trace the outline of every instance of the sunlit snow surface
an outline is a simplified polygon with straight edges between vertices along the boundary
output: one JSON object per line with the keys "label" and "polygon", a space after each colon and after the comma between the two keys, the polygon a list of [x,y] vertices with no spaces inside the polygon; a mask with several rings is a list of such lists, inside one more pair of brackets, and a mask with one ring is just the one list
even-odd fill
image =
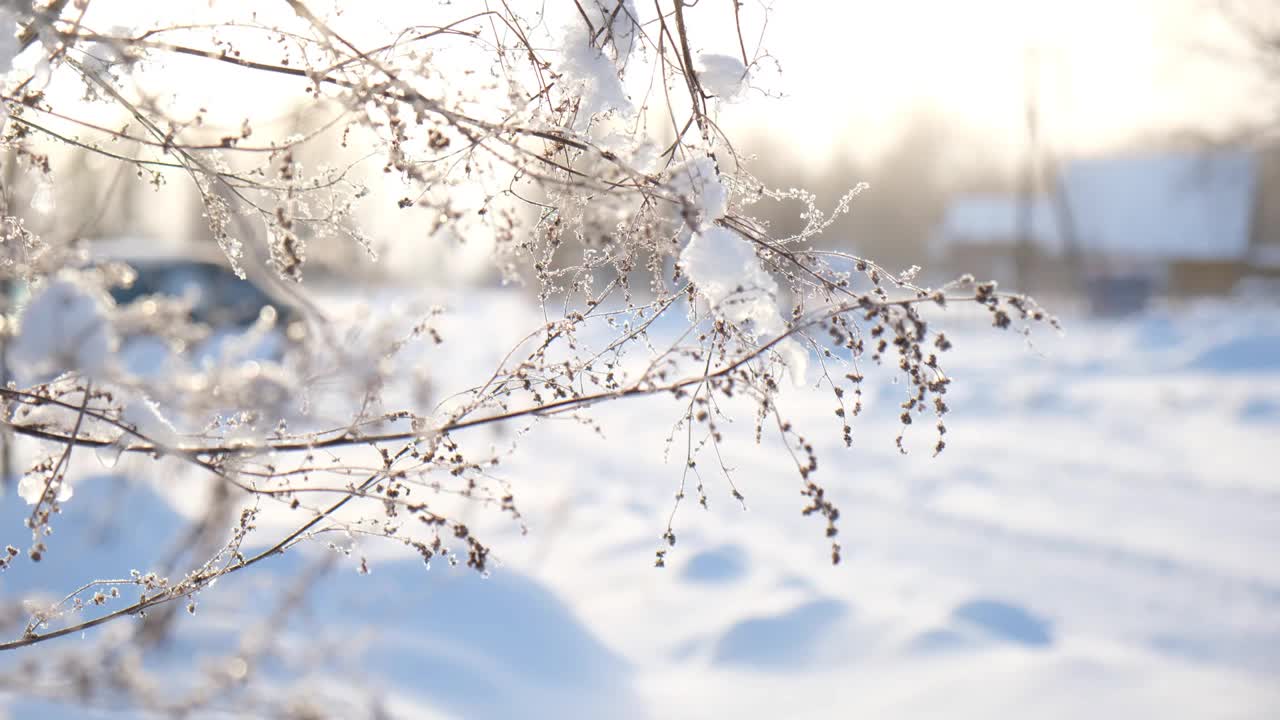
{"label": "sunlit snow surface", "polygon": [[[751,445],[751,412],[739,406],[728,462],[750,509],[744,513],[708,460],[702,462],[711,511],[686,502],[676,519],[677,543],[664,570],[652,566],[684,462],[681,442],[663,459],[665,440],[681,410],[668,399],[631,400],[597,408],[606,438],[566,420],[539,424],[500,472],[512,480],[531,531],[522,539],[510,523],[476,513],[468,519],[503,559],[490,578],[382,551],[365,578],[344,558],[285,631],[290,644],[331,648],[324,688],[353,697],[381,696],[395,717],[878,718],[1280,718],[1280,534],[1280,308],[1242,303],[1187,305],[1117,322],[1065,316],[1066,336],[1039,331],[1030,350],[1013,334],[997,335],[979,315],[950,312],[952,394],[947,451],[934,459],[928,424],[913,425],[905,457],[893,445],[903,387],[870,372],[865,414],[854,421],[854,448],[844,450],[830,392],[787,388],[779,406],[820,450],[819,479],[840,508],[844,563],[832,568],[820,522],[802,517],[799,478],[779,444]],[[171,535],[175,521],[152,491],[103,479],[80,484],[43,564],[17,563],[0,580],[6,598],[32,590],[65,592],[77,580],[126,572],[155,555],[149,533]],[[221,582],[203,597],[196,618],[180,618],[178,640],[156,656],[189,673],[192,653],[226,650],[218,629],[304,567],[302,552]],[[452,343],[476,327],[515,338],[539,317],[509,297],[475,296],[441,332]],[[467,378],[501,358],[479,340],[473,349],[431,356],[435,373]],[[105,507],[128,507],[153,519],[107,532],[77,523]],[[7,698],[13,717],[82,717],[81,711]],[[0,505],[7,541],[20,544],[25,504],[9,496]],[[493,433],[494,446],[510,444],[513,435]]]}

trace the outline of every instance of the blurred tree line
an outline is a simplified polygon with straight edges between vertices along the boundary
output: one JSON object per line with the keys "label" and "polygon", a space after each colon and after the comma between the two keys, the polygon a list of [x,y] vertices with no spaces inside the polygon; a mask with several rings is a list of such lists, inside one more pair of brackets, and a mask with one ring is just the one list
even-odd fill
{"label": "blurred tree line", "polygon": [[[833,150],[820,158],[797,161],[796,147],[780,136],[758,132],[745,144],[756,156],[747,168],[763,182],[772,187],[804,187],[817,195],[819,207],[827,212],[837,199],[860,181],[871,185],[820,239],[819,244],[873,257],[890,269],[904,269],[916,264],[928,268],[928,242],[945,212],[948,199],[957,192],[1015,192],[1017,172],[988,136],[958,125],[930,108],[918,108],[906,117],[899,132],[877,153],[859,152],[857,134],[849,130]],[[804,226],[800,204],[762,203],[751,208],[752,214],[768,221],[776,235],[792,235]]]}

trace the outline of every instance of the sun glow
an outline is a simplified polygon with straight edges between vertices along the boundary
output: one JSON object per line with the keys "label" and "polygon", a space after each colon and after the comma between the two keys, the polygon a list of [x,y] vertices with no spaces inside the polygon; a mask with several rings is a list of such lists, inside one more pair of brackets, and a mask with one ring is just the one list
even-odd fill
{"label": "sun glow", "polygon": [[[905,116],[923,109],[936,112],[960,125],[1015,147],[1023,142],[1028,79],[1034,77],[1044,137],[1064,150],[1086,152],[1124,143],[1144,134],[1180,129],[1220,132],[1272,109],[1256,101],[1259,78],[1246,65],[1226,59],[1221,51],[1232,47],[1233,37],[1216,7],[1201,0],[976,0],[962,3],[916,0],[892,3],[854,0],[840,3],[772,3],[764,45],[781,63],[783,74],[778,85],[790,95],[785,102],[761,103],[731,119],[776,128],[803,125],[805,144],[817,137],[852,139],[864,148],[890,141]],[[744,4],[743,21],[759,24],[760,5]],[[736,37],[721,36],[728,48],[737,45]]]}

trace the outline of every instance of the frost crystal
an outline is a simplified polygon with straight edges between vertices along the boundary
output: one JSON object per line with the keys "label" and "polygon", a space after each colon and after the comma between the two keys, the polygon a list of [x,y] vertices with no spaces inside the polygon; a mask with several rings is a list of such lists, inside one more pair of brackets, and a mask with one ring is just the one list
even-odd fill
{"label": "frost crystal", "polygon": [[107,370],[110,357],[118,345],[118,340],[108,317],[107,300],[99,293],[88,287],[73,273],[63,273],[49,281],[29,302],[20,318],[20,331],[13,344],[11,357],[18,375],[31,383],[46,380],[68,371],[78,371],[91,375],[101,375]]}

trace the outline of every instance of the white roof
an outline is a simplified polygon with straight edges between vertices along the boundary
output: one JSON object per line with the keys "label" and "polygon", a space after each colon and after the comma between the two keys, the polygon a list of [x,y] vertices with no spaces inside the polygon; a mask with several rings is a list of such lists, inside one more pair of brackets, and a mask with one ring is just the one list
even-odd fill
{"label": "white roof", "polygon": [[[1129,259],[1220,259],[1245,258],[1249,248],[1257,181],[1257,159],[1246,151],[1222,151],[1131,155],[1071,161],[1064,169],[1061,181],[1073,218],[1076,239],[1082,252]],[[1019,198],[1011,195],[964,195],[953,200],[934,241],[936,250],[944,246],[984,244],[1011,245],[1016,241]],[[1032,243],[1052,254],[1061,254],[1064,248],[1053,204],[1043,196],[1032,203]]]}
{"label": "white roof", "polygon": [[[1017,241],[1019,232],[1018,226],[1022,200],[1017,196],[996,194],[973,194],[959,197],[953,200],[946,209],[941,228],[934,240],[936,246],[973,245],[1012,245]],[[1036,197],[1031,199],[1031,229],[1032,243],[1055,252],[1060,244],[1053,208],[1046,198]]]}
{"label": "white roof", "polygon": [[1241,258],[1248,252],[1257,178],[1256,158],[1243,150],[1113,157],[1073,161],[1064,168],[1063,184],[1076,221],[1076,233],[1082,248],[1099,254],[1158,259],[1218,259]]}

